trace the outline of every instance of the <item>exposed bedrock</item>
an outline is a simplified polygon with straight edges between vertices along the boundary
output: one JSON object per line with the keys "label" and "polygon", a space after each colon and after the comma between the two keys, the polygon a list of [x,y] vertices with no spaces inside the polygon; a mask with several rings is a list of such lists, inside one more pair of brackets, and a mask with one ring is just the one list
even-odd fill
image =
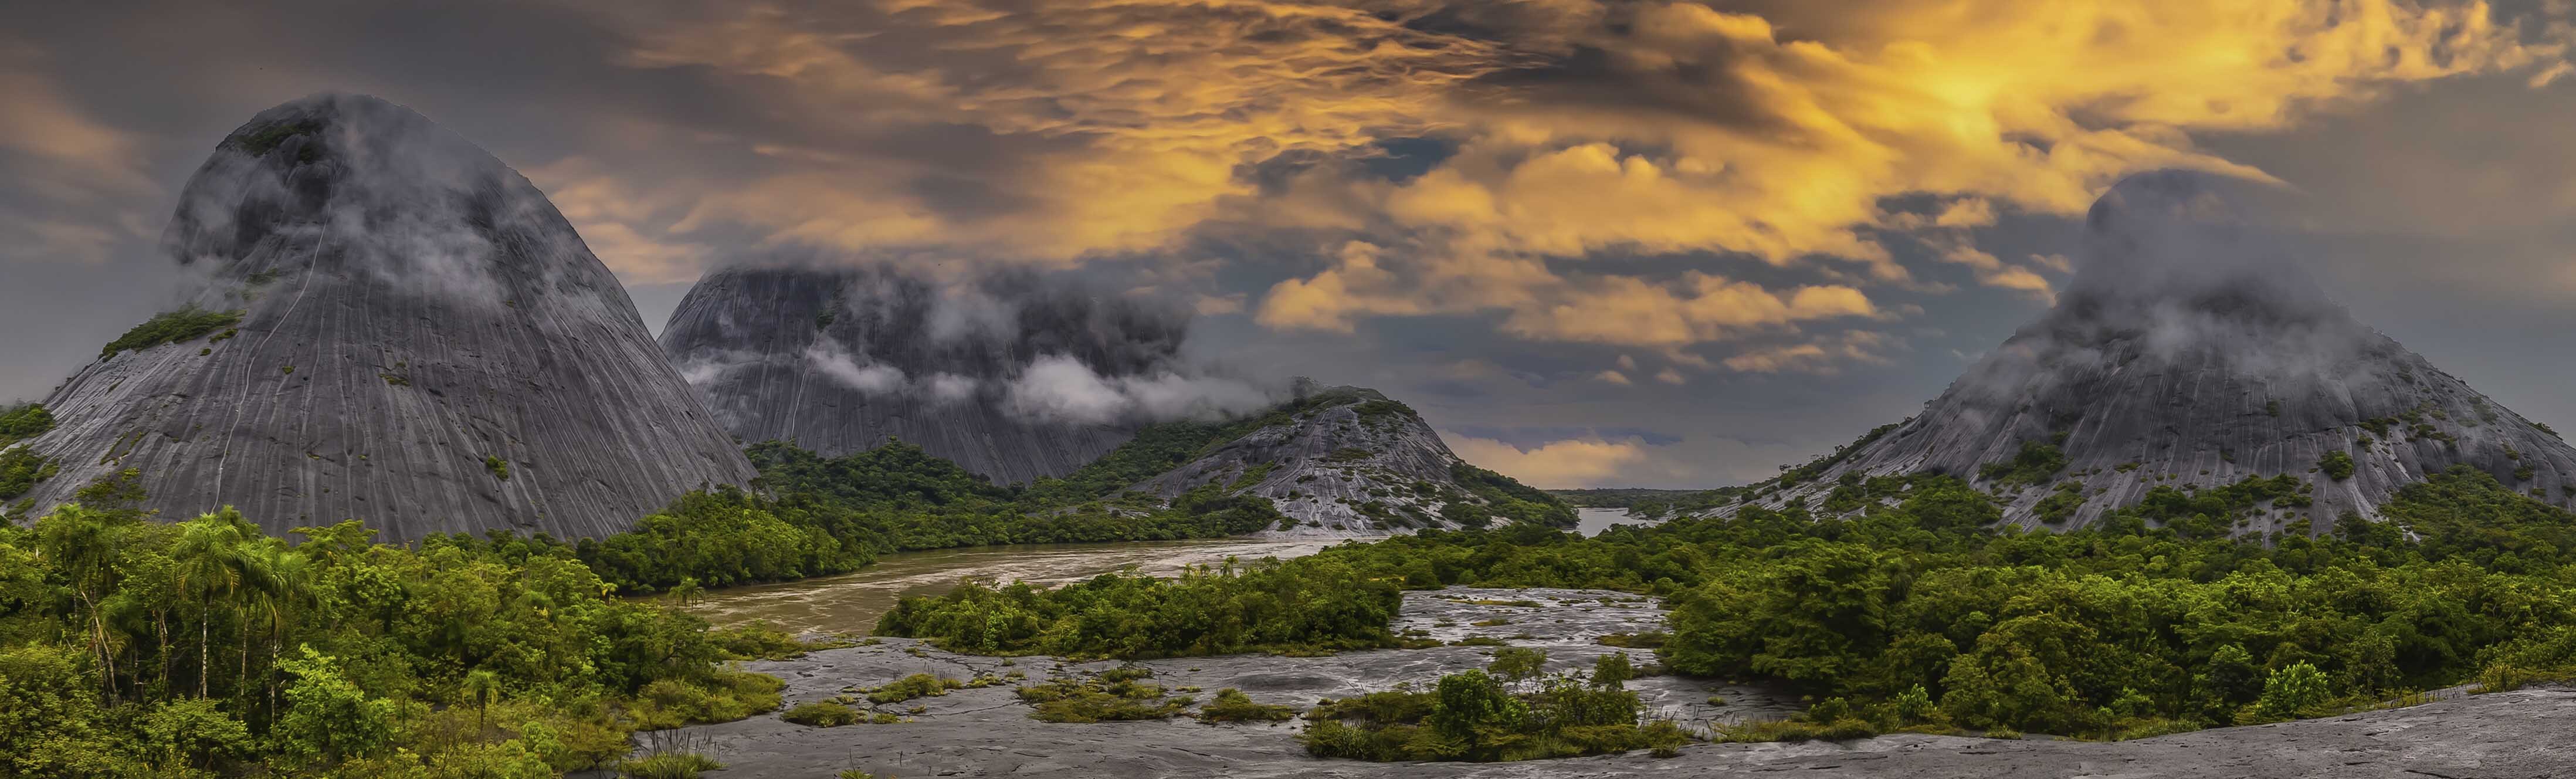
{"label": "exposed bedrock", "polygon": [[[2217,486],[2254,476],[2289,475],[2308,483],[2312,506],[2266,506],[2241,532],[2267,532],[2304,518],[2320,531],[2348,512],[2370,519],[2400,488],[2456,465],[2467,464],[2537,498],[2566,507],[2576,496],[2576,448],[2360,322],[2326,296],[2300,269],[2294,242],[2266,233],[2253,205],[2272,195],[2253,187],[2186,172],[2134,176],[2101,198],[2087,219],[2084,263],[2055,308],[2011,337],[1912,418],[1842,453],[1813,479],[1763,499],[1769,505],[1823,499],[1846,475],[1881,476],[1937,471],[2000,486],[1979,476],[1983,466],[2010,462],[2026,445],[2056,446],[2064,468],[2005,492],[2008,521],[2040,524],[2040,503],[2064,488],[2084,501],[2061,521],[2077,527],[2116,507],[2134,504],[2157,486]],[[2351,459],[2348,477],[2325,461],[2337,453]]]}
{"label": "exposed bedrock", "polygon": [[[1312,758],[1295,739],[1303,721],[1274,724],[1204,724],[1191,719],[1073,724],[1039,722],[1006,684],[874,707],[912,721],[819,728],[787,723],[773,713],[731,723],[688,727],[653,738],[706,753],[735,773],[752,776],[826,779],[847,768],[897,776],[1055,776],[1130,779],[1207,777],[1750,777],[1765,776],[2054,779],[2071,776],[2421,779],[2425,776],[2531,779],[2576,775],[2576,750],[2564,745],[2563,734],[2576,725],[2576,691],[2548,687],[2478,696],[2457,695],[2410,708],[2112,743],[1992,739],[1904,734],[1837,743],[1691,745],[1669,760],[1644,753],[1510,763],[1372,763]],[[1406,594],[1397,630],[1423,629],[1444,640],[1483,635],[1550,652],[1549,671],[1580,667],[1615,649],[1596,643],[1601,634],[1662,629],[1662,610],[1623,592],[1454,588]],[[1327,657],[1232,656],[1143,661],[1165,688],[1199,687],[1202,703],[1227,686],[1241,689],[1256,702],[1299,707],[1412,682],[1418,689],[1443,675],[1485,665],[1487,648],[1450,646],[1431,649],[1349,652]],[[800,660],[751,663],[751,669],[785,678],[787,706],[838,696],[845,687],[873,687],[919,672],[965,679],[1019,671],[1040,682],[1052,674],[1097,673],[1118,663],[1062,664],[1049,657],[999,658],[951,654],[908,639],[883,639],[880,645],[816,652]],[[1778,691],[1660,675],[1632,681],[1649,714],[1703,727],[1713,721],[1788,717],[1804,704]],[[1473,626],[1497,618],[1510,624]]]}
{"label": "exposed bedrock", "polygon": [[102,474],[136,468],[155,506],[170,518],[232,504],[272,533],[355,517],[399,540],[431,533],[506,528],[572,537],[615,533],[691,488],[748,482],[753,469],[655,346],[622,286],[537,188],[489,154],[408,109],[370,97],[325,94],[269,108],[227,137],[187,185],[164,242],[174,259],[207,278],[192,304],[208,311],[241,311],[239,323],[178,342],[109,355],[70,378],[46,399],[60,426],[30,444],[60,462],[61,473],[31,494],[37,506],[51,505]]}

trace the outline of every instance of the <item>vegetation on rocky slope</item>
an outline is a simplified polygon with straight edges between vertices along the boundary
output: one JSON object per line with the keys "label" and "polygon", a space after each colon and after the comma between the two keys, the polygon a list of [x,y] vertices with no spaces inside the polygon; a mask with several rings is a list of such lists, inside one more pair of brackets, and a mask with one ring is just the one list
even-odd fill
{"label": "vegetation on rocky slope", "polygon": [[238,324],[246,312],[238,310],[226,311],[209,311],[191,306],[157,315],[131,329],[102,348],[99,360],[104,361],[125,350],[141,350],[164,344],[185,342]]}

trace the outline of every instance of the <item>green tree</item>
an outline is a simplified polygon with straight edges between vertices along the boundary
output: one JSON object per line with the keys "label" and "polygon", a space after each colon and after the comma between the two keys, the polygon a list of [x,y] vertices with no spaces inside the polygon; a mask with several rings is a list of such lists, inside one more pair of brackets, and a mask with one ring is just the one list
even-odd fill
{"label": "green tree", "polygon": [[164,768],[213,769],[219,762],[249,757],[257,745],[245,724],[222,710],[215,701],[203,698],[166,700],[154,706],[138,726],[155,752],[151,757]]}
{"label": "green tree", "polygon": [[1615,652],[1596,659],[1590,681],[1594,686],[1614,690],[1622,689],[1627,681],[1637,678],[1637,671],[1627,652]]}
{"label": "green tree", "polygon": [[1486,732],[1515,730],[1529,714],[1526,704],[1505,691],[1500,681],[1480,670],[1472,670],[1444,676],[1437,683],[1436,702],[1424,722],[1437,736],[1472,750],[1482,743]]}
{"label": "green tree", "polygon": [[299,760],[328,762],[373,753],[389,742],[398,707],[393,701],[370,696],[343,676],[338,659],[305,646],[299,647],[300,657],[284,661],[281,666],[293,679],[284,691],[289,705],[270,732],[283,752]]}
{"label": "green tree", "polygon": [[2266,679],[2257,707],[2258,714],[2267,719],[2278,720],[2309,716],[2329,698],[2326,676],[2310,663],[2301,661],[2274,671]]}
{"label": "green tree", "polygon": [[462,690],[466,698],[474,702],[477,714],[476,731],[478,740],[482,738],[485,732],[485,716],[489,705],[499,692],[502,686],[499,677],[490,671],[478,668],[466,674],[463,681]]}
{"label": "green tree", "polygon": [[182,523],[182,535],[172,554],[179,561],[175,583],[183,595],[199,604],[199,653],[198,696],[208,698],[213,674],[210,659],[213,644],[211,630],[217,603],[227,602],[246,587],[260,587],[265,574],[257,566],[257,558],[245,548],[251,538],[261,535],[257,529],[231,508]]}

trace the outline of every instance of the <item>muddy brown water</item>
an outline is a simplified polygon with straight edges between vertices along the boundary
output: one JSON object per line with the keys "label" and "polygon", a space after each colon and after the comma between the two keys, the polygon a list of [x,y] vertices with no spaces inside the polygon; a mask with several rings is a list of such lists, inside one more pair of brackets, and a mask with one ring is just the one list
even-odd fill
{"label": "muddy brown water", "polygon": [[[889,554],[858,572],[789,582],[718,589],[696,596],[684,607],[719,626],[735,626],[760,621],[797,634],[810,631],[865,633],[904,596],[945,594],[962,581],[1057,585],[1124,570],[1155,576],[1175,576],[1189,566],[1221,566],[1229,557],[1246,563],[1270,556],[1283,559],[1312,554],[1347,540],[1365,542],[1374,539],[1232,539],[970,547]],[[1580,508],[1578,530],[1588,537],[1616,524],[1646,524],[1617,509]]]}
{"label": "muddy brown water", "polygon": [[1173,576],[1194,565],[1222,565],[1229,557],[1246,563],[1266,557],[1288,558],[1307,555],[1341,542],[1337,539],[1258,540],[1224,539],[1214,540],[991,546],[887,554],[866,568],[846,574],[789,582],[712,590],[692,600],[684,607],[721,627],[761,621],[796,634],[810,631],[865,633],[904,596],[945,594],[963,580],[1057,585],[1124,570],[1155,576]]}

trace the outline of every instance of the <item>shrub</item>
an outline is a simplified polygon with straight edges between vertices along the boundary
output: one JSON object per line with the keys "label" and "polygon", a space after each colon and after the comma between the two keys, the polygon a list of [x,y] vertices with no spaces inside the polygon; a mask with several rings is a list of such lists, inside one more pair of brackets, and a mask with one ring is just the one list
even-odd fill
{"label": "shrub", "polygon": [[167,343],[182,343],[239,323],[246,312],[239,310],[216,312],[203,310],[193,306],[162,313],[131,329],[102,348],[99,360],[103,362],[126,350],[142,350]]}
{"label": "shrub", "polygon": [[815,701],[793,707],[780,716],[783,720],[797,724],[820,727],[834,727],[857,723],[861,718],[859,712],[839,703],[828,701]]}
{"label": "shrub", "polygon": [[2065,468],[2066,462],[2063,453],[2057,446],[2033,441],[2025,441],[2012,460],[1996,463],[1987,463],[1979,468],[1980,479],[1993,482],[2000,486],[2034,485],[2046,482]]}
{"label": "shrub", "polygon": [[46,407],[35,402],[0,408],[0,445],[13,440],[31,438],[49,431],[55,426],[55,418]]}
{"label": "shrub", "polygon": [[722,764],[701,754],[684,752],[667,752],[625,762],[619,766],[621,774],[634,779],[696,779],[702,772],[720,770],[724,768]]}
{"label": "shrub", "polygon": [[1296,709],[1290,706],[1258,704],[1238,689],[1227,688],[1219,691],[1213,701],[1202,708],[1199,719],[1206,722],[1261,721],[1283,721],[1296,717]]}
{"label": "shrub", "polygon": [[924,697],[944,696],[951,690],[967,687],[967,682],[951,678],[945,678],[926,673],[916,673],[883,686],[866,691],[867,697],[872,703],[883,704],[898,703]]}
{"label": "shrub", "polygon": [[1017,694],[1020,699],[1035,706],[1032,717],[1044,722],[1079,723],[1164,719],[1181,714],[1190,705],[1187,698],[1164,699],[1162,687],[1142,682],[1151,673],[1140,668],[1114,669],[1088,681],[1060,677],[1043,684],[1018,688]]}
{"label": "shrub", "polygon": [[2317,466],[2321,472],[2337,482],[2348,479],[2355,471],[2355,462],[2348,453],[2340,450],[2327,452],[2319,459]]}

